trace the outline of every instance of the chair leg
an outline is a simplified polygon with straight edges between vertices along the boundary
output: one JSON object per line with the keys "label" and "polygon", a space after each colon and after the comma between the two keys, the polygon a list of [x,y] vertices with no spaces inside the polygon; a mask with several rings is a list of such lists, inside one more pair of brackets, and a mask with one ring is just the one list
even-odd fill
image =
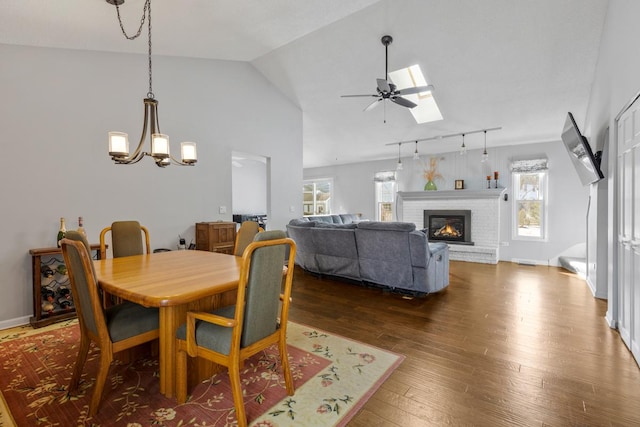
{"label": "chair leg", "polygon": [[94,386],[94,390],[89,408],[89,416],[94,416],[97,412],[99,408],[105,383],[108,375],[111,363],[113,359],[112,354],[105,349],[101,348],[100,363]]}
{"label": "chair leg", "polygon": [[244,398],[242,392],[238,361],[232,361],[228,369],[233,398],[237,421],[239,427],[247,427],[247,422],[244,404]]}
{"label": "chair leg", "polygon": [[90,346],[90,341],[85,335],[81,335],[80,343],[76,360],[73,370],[72,377],[69,386],[69,393],[75,393],[77,390],[84,366],[88,353]]}
{"label": "chair leg", "polygon": [[281,363],[282,368],[285,381],[286,389],[289,396],[294,395],[295,389],[290,369],[290,366],[288,358],[287,345],[285,340],[281,339],[278,344],[279,348]]}
{"label": "chair leg", "polygon": [[187,352],[179,348],[176,354],[176,398],[178,403],[181,404],[185,403],[187,398],[188,377],[187,372]]}

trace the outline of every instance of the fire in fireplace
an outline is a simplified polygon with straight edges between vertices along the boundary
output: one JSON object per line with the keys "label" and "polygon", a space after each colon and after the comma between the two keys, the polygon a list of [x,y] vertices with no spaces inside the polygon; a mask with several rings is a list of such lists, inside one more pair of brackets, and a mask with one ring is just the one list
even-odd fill
{"label": "fire in fireplace", "polygon": [[472,245],[474,244],[471,240],[471,210],[424,210],[424,227],[428,234],[429,241],[443,241],[452,243]]}

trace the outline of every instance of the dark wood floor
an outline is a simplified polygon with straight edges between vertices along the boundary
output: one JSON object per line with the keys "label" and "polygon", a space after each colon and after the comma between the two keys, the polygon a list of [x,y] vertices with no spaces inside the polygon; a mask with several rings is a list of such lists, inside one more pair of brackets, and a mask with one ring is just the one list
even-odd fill
{"label": "dark wood floor", "polygon": [[593,297],[584,281],[560,268],[521,266],[509,262],[493,265],[459,262],[451,262],[450,286],[445,291],[422,298],[406,299],[399,295],[325,278],[317,278],[297,268],[290,314],[291,320],[311,325],[405,355],[406,359],[350,422],[349,426],[438,426],[442,425],[513,426],[640,426],[640,370],[616,331],[609,328],[605,320],[606,302]]}

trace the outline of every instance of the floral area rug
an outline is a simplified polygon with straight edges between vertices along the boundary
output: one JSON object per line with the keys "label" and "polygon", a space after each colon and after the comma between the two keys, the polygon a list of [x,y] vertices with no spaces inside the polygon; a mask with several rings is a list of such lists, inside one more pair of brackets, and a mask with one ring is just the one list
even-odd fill
{"label": "floral area rug", "polygon": [[[0,332],[0,426],[135,426],[232,426],[237,425],[227,373],[222,371],[190,390],[191,398],[184,404],[178,405],[175,400],[166,398],[159,393],[157,358],[144,358],[129,364],[113,362],[98,415],[90,418],[87,414],[98,364],[99,349],[91,348],[78,395],[68,396],[67,389],[77,352],[79,330],[76,320],[39,332],[26,330],[6,333]],[[380,385],[403,360],[402,356],[310,327],[290,322],[288,332],[289,357],[296,390],[294,397],[286,394],[276,346],[248,360],[243,368],[242,379],[248,420],[251,425],[263,427],[306,426],[344,426]]]}

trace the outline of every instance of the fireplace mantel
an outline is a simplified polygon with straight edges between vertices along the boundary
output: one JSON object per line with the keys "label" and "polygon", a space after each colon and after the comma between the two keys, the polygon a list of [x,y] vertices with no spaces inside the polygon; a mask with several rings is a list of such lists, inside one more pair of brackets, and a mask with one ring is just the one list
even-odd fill
{"label": "fireplace mantel", "polygon": [[495,189],[471,190],[449,190],[402,192],[397,192],[398,198],[402,200],[417,200],[450,199],[495,199],[500,198],[502,194],[506,191],[506,188],[499,188]]}

